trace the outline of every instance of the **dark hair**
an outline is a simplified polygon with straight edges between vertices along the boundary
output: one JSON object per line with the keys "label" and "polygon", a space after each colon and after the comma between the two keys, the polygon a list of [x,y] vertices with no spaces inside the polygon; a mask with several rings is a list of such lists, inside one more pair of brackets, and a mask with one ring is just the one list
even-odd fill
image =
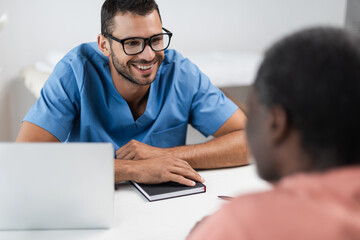
{"label": "dark hair", "polygon": [[323,168],[360,163],[360,58],[360,39],[341,29],[327,27],[307,29],[289,36],[278,42],[266,52],[264,59],[259,69],[254,85],[262,104],[268,107],[279,105],[284,108],[291,126],[299,131],[303,149],[313,157],[314,167]]}
{"label": "dark hair", "polygon": [[101,15],[101,33],[106,33],[111,34],[114,29],[114,24],[113,19],[115,15],[119,12],[123,14],[130,12],[130,13],[135,14],[142,16],[146,16],[155,10],[157,11],[161,20],[160,12],[157,3],[153,0],[107,0],[102,4]]}

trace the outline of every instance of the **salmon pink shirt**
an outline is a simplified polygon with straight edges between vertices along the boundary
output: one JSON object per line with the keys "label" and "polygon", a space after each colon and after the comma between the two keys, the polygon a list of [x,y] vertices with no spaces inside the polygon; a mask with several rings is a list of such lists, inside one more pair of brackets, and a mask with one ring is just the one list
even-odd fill
{"label": "salmon pink shirt", "polygon": [[219,239],[230,240],[234,239],[259,240],[335,240],[360,239],[360,166],[341,168],[321,173],[301,174],[286,178],[281,181],[270,191],[238,197],[226,204],[215,214],[206,218],[193,229],[188,239],[193,240],[203,239],[210,240]]}

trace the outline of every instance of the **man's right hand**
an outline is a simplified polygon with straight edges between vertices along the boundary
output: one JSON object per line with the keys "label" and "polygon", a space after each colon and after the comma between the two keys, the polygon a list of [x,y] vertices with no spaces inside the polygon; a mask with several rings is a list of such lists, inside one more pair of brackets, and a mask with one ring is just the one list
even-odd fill
{"label": "man's right hand", "polygon": [[204,182],[204,179],[185,161],[175,157],[168,155],[170,156],[163,156],[159,157],[133,161],[134,160],[123,160],[115,159],[115,181],[133,180],[139,183],[153,184],[172,181],[185,185],[190,186],[194,186],[196,181],[200,182]]}

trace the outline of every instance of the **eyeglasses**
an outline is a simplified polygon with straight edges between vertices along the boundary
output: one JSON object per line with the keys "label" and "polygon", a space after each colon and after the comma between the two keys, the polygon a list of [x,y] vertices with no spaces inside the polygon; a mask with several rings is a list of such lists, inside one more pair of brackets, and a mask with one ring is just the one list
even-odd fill
{"label": "eyeglasses", "polygon": [[146,44],[147,43],[153,51],[158,52],[158,51],[162,51],[168,48],[171,40],[172,34],[168,29],[162,28],[165,32],[166,33],[162,33],[154,35],[148,38],[137,37],[133,37],[124,39],[119,39],[109,34],[105,33],[103,33],[104,36],[116,41],[122,44],[125,54],[130,55],[134,55],[139,54],[144,51]]}

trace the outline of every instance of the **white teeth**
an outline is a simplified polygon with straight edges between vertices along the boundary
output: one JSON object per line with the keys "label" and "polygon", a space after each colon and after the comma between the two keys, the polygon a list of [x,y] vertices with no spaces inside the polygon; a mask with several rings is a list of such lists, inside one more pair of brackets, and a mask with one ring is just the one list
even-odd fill
{"label": "white teeth", "polygon": [[138,68],[142,70],[147,70],[153,67],[153,65],[147,66],[137,65]]}

